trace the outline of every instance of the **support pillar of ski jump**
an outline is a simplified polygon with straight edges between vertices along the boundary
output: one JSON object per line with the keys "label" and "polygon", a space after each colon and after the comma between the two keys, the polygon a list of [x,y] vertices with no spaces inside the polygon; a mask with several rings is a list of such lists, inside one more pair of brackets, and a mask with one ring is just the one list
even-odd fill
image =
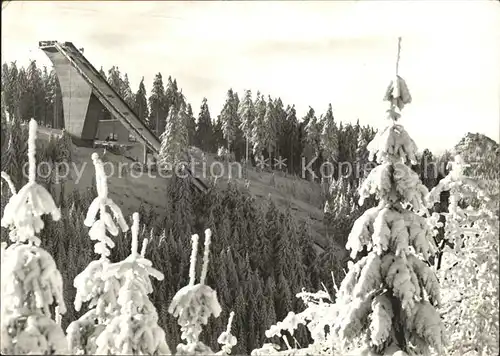
{"label": "support pillar of ski jump", "polygon": [[[138,117],[128,105],[95,68],[71,42],[41,41],[38,47],[45,52],[53,64],[60,84],[63,103],[65,129],[72,137],[75,144],[83,146],[92,146],[95,139],[99,124],[105,112],[104,107],[144,146],[144,163],[146,159],[146,150],[148,149],[155,154],[159,153],[161,142],[157,137]],[[193,177],[193,184],[198,190],[205,191],[209,188],[199,178]]]}

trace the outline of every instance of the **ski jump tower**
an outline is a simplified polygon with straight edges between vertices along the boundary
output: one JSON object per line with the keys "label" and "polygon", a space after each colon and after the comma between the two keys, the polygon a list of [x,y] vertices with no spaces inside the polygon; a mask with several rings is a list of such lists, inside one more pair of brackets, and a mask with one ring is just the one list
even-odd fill
{"label": "ski jump tower", "polygon": [[[103,108],[107,109],[138,141],[144,145],[144,161],[146,157],[146,148],[157,154],[159,151],[161,143],[157,137],[137,116],[120,96],[99,73],[95,68],[71,42],[39,41],[39,48],[44,51],[54,65],[61,89],[63,104],[65,129],[72,137],[75,144],[82,146],[93,146],[99,123],[104,113]],[[208,188],[200,179],[193,177],[193,183],[198,190],[204,191]]]}

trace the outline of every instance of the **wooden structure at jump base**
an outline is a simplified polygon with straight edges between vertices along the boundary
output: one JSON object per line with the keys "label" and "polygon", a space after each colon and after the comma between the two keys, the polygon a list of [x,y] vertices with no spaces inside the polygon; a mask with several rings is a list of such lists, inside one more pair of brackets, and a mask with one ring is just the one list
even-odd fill
{"label": "wooden structure at jump base", "polygon": [[[144,146],[144,163],[146,159],[147,148],[156,155],[159,151],[161,143],[157,136],[142,122],[124,100],[111,86],[77,48],[70,42],[61,43],[56,41],[39,41],[39,48],[44,51],[52,62],[60,84],[63,104],[65,129],[71,136],[75,144],[81,146],[92,146],[96,137],[99,123],[103,118],[105,112],[104,107],[117,120]],[[195,188],[201,191],[207,191],[207,186],[203,181],[193,176],[192,180]]]}

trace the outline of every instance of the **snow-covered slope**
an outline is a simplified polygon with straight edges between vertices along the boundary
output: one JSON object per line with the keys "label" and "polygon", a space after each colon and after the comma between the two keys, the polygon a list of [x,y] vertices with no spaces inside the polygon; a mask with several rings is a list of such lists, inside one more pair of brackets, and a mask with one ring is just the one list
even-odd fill
{"label": "snow-covered slope", "polygon": [[[72,158],[71,172],[65,187],[67,194],[76,187],[80,190],[85,190],[91,186],[94,173],[91,157],[92,152],[97,152],[103,160],[109,183],[113,188],[110,192],[111,197],[122,209],[125,215],[129,215],[138,209],[141,204],[150,207],[159,212],[164,211],[166,204],[166,190],[167,178],[160,177],[157,173],[141,173],[137,170],[130,171],[134,167],[133,161],[126,157],[109,151],[105,152],[104,148],[97,148],[75,147]],[[274,174],[267,172],[258,172],[253,168],[248,169],[246,177],[238,176],[238,168],[232,165],[231,180],[243,189],[249,189],[250,194],[254,195],[260,203],[265,204],[269,195],[276,202],[278,206],[284,208],[289,205],[298,222],[310,219],[311,231],[318,246],[328,246],[323,220],[323,199],[320,185],[306,180],[279,172]],[[189,151],[196,162],[200,162],[195,169],[195,174],[207,181],[215,180],[210,171],[210,166],[216,159],[214,155],[205,154],[207,168],[203,174],[202,155],[200,150],[193,148]],[[227,161],[223,170],[225,174],[216,180],[216,185],[222,188],[228,184],[229,171]],[[213,173],[218,176],[221,172],[219,166],[214,166]],[[339,246],[339,256],[345,255],[343,246]]]}

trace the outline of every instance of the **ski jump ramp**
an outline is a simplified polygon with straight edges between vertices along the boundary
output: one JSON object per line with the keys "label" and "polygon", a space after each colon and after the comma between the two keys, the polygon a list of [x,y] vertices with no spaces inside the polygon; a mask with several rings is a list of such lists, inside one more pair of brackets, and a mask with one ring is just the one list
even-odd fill
{"label": "ski jump ramp", "polygon": [[[39,48],[45,52],[53,64],[60,84],[63,102],[65,130],[70,134],[77,145],[91,146],[94,142],[99,122],[103,117],[105,108],[140,142],[154,153],[158,154],[161,144],[157,136],[142,122],[128,105],[95,68],[71,42],[39,41]],[[204,192],[208,189],[205,183],[197,177],[193,177],[193,183],[196,189]]]}

